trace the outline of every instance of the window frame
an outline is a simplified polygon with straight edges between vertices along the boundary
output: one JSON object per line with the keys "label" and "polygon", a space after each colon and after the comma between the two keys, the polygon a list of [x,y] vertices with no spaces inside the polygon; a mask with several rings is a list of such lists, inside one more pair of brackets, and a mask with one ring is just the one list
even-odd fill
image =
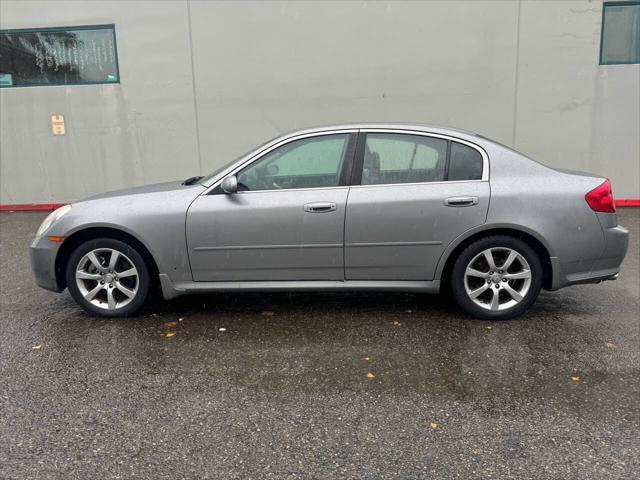
{"label": "window frame", "polygon": [[[365,188],[392,186],[425,185],[465,183],[476,182],[489,182],[489,165],[488,156],[485,150],[479,146],[473,143],[453,136],[420,131],[409,130],[405,129],[391,129],[367,128],[365,129],[360,129],[356,148],[354,164],[352,171],[350,184],[352,187]],[[364,164],[364,158],[366,142],[366,138],[368,133],[379,133],[405,135],[422,136],[433,138],[443,139],[447,141],[445,168],[444,174],[445,180],[428,182],[392,183],[365,185],[361,184],[362,175]],[[469,147],[477,151],[482,156],[482,174],[480,179],[474,180],[446,180],[448,178],[451,148],[451,142],[456,142]]]}
{"label": "window frame", "polygon": [[337,130],[332,130],[308,133],[296,135],[279,140],[264,149],[259,151],[244,161],[241,161],[232,167],[225,173],[221,172],[221,176],[201,195],[218,195],[222,194],[227,195],[221,188],[221,184],[225,177],[237,174],[273,151],[286,145],[305,138],[331,136],[336,135],[347,135],[347,143],[342,164],[338,185],[327,187],[315,187],[282,189],[245,191],[239,191],[234,194],[250,194],[270,192],[282,192],[304,190],[321,190],[341,188],[348,188],[355,156],[358,129],[339,129]]}
{"label": "window frame", "polygon": [[117,85],[121,83],[121,77],[118,53],[118,48],[116,28],[116,24],[98,24],[96,25],[87,25],[71,26],[53,27],[31,28],[7,29],[0,29],[0,35],[22,33],[44,33],[66,31],[106,30],[111,30],[114,42],[114,50],[115,66],[117,77],[117,81],[75,82],[61,84],[43,83],[37,83],[26,85],[10,85],[0,86],[0,89],[43,87],[64,87],[90,85]]}
{"label": "window frame", "polygon": [[640,61],[627,61],[623,62],[619,61],[609,62],[603,62],[604,33],[606,7],[634,6],[640,6],[640,0],[619,1],[607,1],[603,2],[602,7],[599,53],[599,65],[603,66],[618,65],[639,65]]}

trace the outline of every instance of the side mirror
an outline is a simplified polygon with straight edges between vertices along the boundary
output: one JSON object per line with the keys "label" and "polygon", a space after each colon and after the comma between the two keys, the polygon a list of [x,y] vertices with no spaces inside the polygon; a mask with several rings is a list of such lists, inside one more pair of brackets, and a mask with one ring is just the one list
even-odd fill
{"label": "side mirror", "polygon": [[225,193],[230,194],[235,194],[238,190],[238,184],[237,179],[233,174],[224,178],[221,183],[221,188]]}

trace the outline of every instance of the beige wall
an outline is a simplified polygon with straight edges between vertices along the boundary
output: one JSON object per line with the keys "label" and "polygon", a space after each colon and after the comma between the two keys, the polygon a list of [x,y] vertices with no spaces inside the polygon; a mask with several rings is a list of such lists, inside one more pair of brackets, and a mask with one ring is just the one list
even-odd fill
{"label": "beige wall", "polygon": [[[194,105],[189,40],[189,21],[185,2],[113,1],[1,1],[0,6],[0,28],[18,28],[115,23],[121,79],[121,85],[13,88],[0,90],[0,203],[65,202],[107,190],[183,177],[199,171],[196,122]],[[68,135],[54,137],[51,132],[50,114],[64,114]]]}
{"label": "beige wall", "polygon": [[[575,1],[321,2],[95,1],[0,1],[0,28],[116,23],[121,85],[0,89],[0,203],[67,202],[100,191],[205,173],[272,136],[299,127],[349,121],[415,121],[451,125],[480,132],[555,167],[588,170],[611,177],[617,197],[640,199],[640,65],[597,66],[602,2]],[[48,117],[53,113],[65,114],[68,133],[65,137],[52,137]]]}
{"label": "beige wall", "polygon": [[516,123],[515,128],[515,148],[551,166],[595,172],[612,178],[615,197],[640,198],[640,65],[598,66],[602,9],[601,2],[556,1],[552,2],[522,1],[521,11]]}

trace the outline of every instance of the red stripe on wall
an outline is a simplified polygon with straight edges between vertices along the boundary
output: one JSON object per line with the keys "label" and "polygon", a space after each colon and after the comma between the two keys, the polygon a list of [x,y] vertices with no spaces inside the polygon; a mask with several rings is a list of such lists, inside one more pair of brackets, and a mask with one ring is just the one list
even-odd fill
{"label": "red stripe on wall", "polygon": [[[51,211],[65,205],[64,203],[49,203],[47,204],[0,204],[0,212],[34,211]],[[615,199],[615,203],[616,207],[640,207],[640,199]]]}
{"label": "red stripe on wall", "polygon": [[0,204],[0,212],[30,211],[51,211],[67,204],[63,203],[50,203],[46,204]]}
{"label": "red stripe on wall", "polygon": [[616,199],[614,200],[616,207],[639,207],[640,205],[640,199]]}

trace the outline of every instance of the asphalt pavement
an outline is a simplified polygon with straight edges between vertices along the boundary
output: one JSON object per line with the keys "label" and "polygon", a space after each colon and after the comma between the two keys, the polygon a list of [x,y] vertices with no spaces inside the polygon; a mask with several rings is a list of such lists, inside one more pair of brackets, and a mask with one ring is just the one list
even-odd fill
{"label": "asphalt pavement", "polygon": [[45,213],[0,213],[0,479],[250,479],[421,478],[616,479],[636,478],[640,468],[640,320],[639,232],[640,209],[623,209],[619,221],[632,231],[630,250],[618,281],[543,293],[530,313],[513,321],[493,322],[468,319],[446,297],[406,294],[223,294],[183,297],[171,302],[157,301],[135,318],[111,320],[92,318],[75,305],[67,292],[57,294],[38,289],[32,279],[26,247]]}

